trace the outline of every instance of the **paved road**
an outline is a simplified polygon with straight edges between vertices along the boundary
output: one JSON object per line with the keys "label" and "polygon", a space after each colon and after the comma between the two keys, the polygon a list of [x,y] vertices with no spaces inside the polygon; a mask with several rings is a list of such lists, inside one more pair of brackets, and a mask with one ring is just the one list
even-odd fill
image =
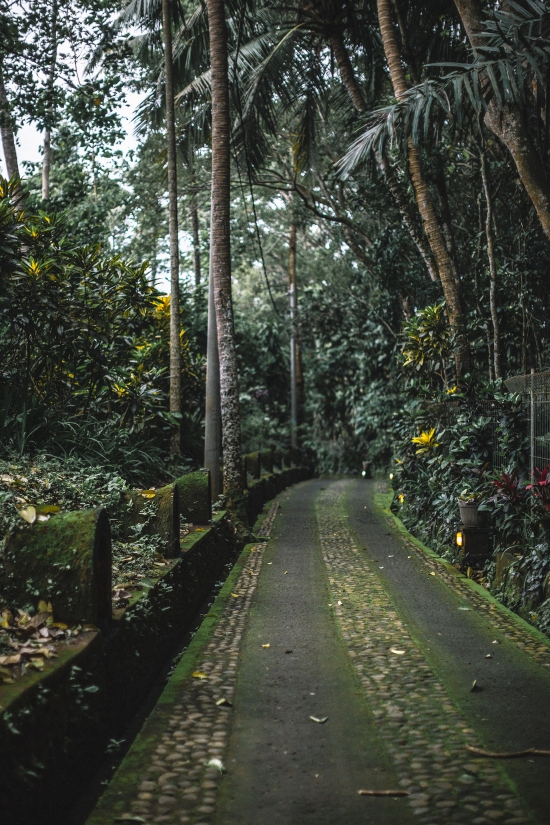
{"label": "paved road", "polygon": [[[469,752],[466,745],[512,751],[530,747],[550,748],[550,648],[436,561],[416,550],[394,531],[373,506],[373,482],[316,480],[299,485],[282,495],[270,543],[246,551],[217,608],[216,627],[188,667],[185,660],[88,823],[95,825],[126,821],[231,825],[380,825],[417,822],[427,825],[550,823],[550,759],[487,760]],[[403,797],[360,796],[358,790],[401,790]],[[471,691],[474,678],[480,690]]]}

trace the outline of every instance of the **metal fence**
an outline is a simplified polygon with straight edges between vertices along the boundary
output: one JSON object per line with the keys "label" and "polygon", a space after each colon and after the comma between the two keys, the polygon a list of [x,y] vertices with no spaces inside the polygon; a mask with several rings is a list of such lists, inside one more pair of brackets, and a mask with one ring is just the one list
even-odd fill
{"label": "metal fence", "polygon": [[532,474],[536,468],[541,470],[550,463],[550,372],[532,373],[524,375],[515,376],[505,381],[505,385],[510,392],[520,393],[525,402],[526,408],[526,417],[529,430],[529,466]]}
{"label": "metal fence", "polygon": [[[541,470],[550,464],[550,372],[513,376],[504,382],[509,392],[516,393],[523,397],[525,433],[528,437],[528,456],[526,453],[524,465],[532,476],[535,469]],[[488,418],[492,442],[491,447],[491,463],[493,468],[500,471],[505,470],[509,464],[506,447],[501,435],[501,420],[505,413],[497,401],[472,401],[468,403],[472,410],[478,411]],[[441,426],[453,425],[461,413],[465,412],[464,401],[450,401],[445,403],[429,405],[430,415],[436,418]]]}

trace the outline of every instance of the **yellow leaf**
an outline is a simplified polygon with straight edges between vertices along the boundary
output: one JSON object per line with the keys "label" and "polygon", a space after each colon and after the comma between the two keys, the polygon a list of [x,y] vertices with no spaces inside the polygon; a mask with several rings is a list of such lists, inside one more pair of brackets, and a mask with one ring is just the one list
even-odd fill
{"label": "yellow leaf", "polygon": [[193,678],[202,679],[207,679],[208,675],[205,673],[201,671],[195,671],[191,674]]}
{"label": "yellow leaf", "polygon": [[43,600],[38,601],[38,605],[37,609],[38,613],[53,613],[53,608],[51,602],[47,602]]}
{"label": "yellow leaf", "polygon": [[62,622],[53,622],[51,626],[54,628],[65,630],[68,628],[68,625]]}
{"label": "yellow leaf", "polygon": [[149,499],[153,499],[156,495],[156,491],[152,489],[150,489],[141,492],[142,497]]}
{"label": "yellow leaf", "polygon": [[270,644],[268,642],[267,644],[263,644],[262,647],[262,648],[266,649],[270,648]]}
{"label": "yellow leaf", "polygon": [[43,658],[39,657],[31,657],[29,664],[30,667],[32,667],[37,670],[42,671],[44,668],[44,662]]}
{"label": "yellow leaf", "polygon": [[313,721],[320,724],[324,724],[328,719],[328,717],[320,717],[310,716],[309,718]]}
{"label": "yellow leaf", "polygon": [[12,620],[12,614],[8,609],[4,609],[1,614],[0,627],[6,628],[9,627]]}
{"label": "yellow leaf", "polygon": [[239,598],[240,594],[232,593],[231,592],[231,596],[234,598]]}
{"label": "yellow leaf", "polygon": [[231,708],[232,704],[227,698],[223,697],[216,701],[216,706],[227,706]]}
{"label": "yellow leaf", "polygon": [[59,513],[61,508],[56,505],[38,505],[36,509],[38,514],[45,515],[49,515]]}
{"label": "yellow leaf", "polygon": [[32,524],[36,521],[37,516],[36,509],[34,506],[31,505],[25,508],[18,508],[18,513],[27,523]]}

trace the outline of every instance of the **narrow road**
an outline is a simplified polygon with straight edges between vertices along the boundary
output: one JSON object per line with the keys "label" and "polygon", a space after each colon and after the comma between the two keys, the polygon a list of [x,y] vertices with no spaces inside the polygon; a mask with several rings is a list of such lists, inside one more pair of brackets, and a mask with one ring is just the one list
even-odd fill
{"label": "narrow road", "polygon": [[[495,822],[511,825],[550,822],[550,758],[486,759],[467,750],[468,745],[503,751],[550,747],[550,647],[468,585],[466,581],[407,542],[373,507],[374,482],[317,480],[303,483],[282,495],[270,542],[247,549],[215,604],[211,616],[180,663],[160,701],[89,821],[89,825],[123,822],[191,823],[198,825],[384,825],[416,823],[480,825]],[[359,795],[359,791],[400,791],[404,796]]]}

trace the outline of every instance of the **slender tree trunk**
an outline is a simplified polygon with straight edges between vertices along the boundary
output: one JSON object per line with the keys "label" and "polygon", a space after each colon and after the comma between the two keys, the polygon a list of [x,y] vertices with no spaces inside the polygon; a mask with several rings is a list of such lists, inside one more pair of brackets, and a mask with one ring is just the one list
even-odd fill
{"label": "slender tree trunk", "polygon": [[[169,206],[169,237],[171,284],[170,297],[170,412],[180,415],[181,411],[181,354],[180,331],[179,268],[178,222],[177,201],[177,166],[174,99],[172,41],[171,0],[162,0],[162,14],[165,66],[166,127],[167,149],[167,167]],[[173,428],[170,450],[172,455],[180,455],[180,426],[178,422],[178,426]]]}
{"label": "slender tree trunk", "polygon": [[57,61],[57,28],[58,6],[57,0],[53,0],[52,4],[51,23],[51,36],[50,40],[51,50],[51,59],[47,82],[48,95],[47,110],[47,121],[45,127],[43,147],[42,180],[42,200],[49,200],[50,190],[51,146],[51,131],[54,109],[53,98],[56,65]]}
{"label": "slender tree trunk", "polygon": [[[438,280],[438,272],[429,247],[422,236],[417,232],[406,198],[385,155],[377,154],[377,162],[388,187],[402,216],[402,220],[425,263],[432,281]],[[330,42],[336,61],[341,79],[355,108],[359,112],[366,112],[367,107],[357,80],[342,37],[340,33],[335,33],[330,37]]]}
{"label": "slender tree trunk", "polygon": [[486,203],[486,214],[485,229],[487,244],[487,253],[489,262],[490,280],[490,309],[493,328],[493,349],[494,369],[495,379],[501,378],[500,330],[497,308],[497,296],[496,292],[497,274],[495,254],[494,249],[493,226],[493,205],[490,188],[486,156],[483,149],[480,156],[481,160],[481,169],[483,186]]}
{"label": "slender tree trunk", "polygon": [[191,196],[191,202],[190,209],[192,230],[193,246],[194,275],[195,277],[195,286],[199,286],[201,281],[200,239],[199,228],[198,210],[196,193],[193,189]]}
{"label": "slender tree trunk", "polygon": [[[455,263],[449,255],[440,223],[431,194],[423,175],[420,152],[410,137],[407,144],[410,175],[416,199],[430,247],[437,266],[446,302],[450,326],[456,337],[456,345],[455,356],[457,377],[461,377],[469,368],[469,346],[462,327],[462,310],[459,292],[459,278]],[[393,25],[390,0],[377,0],[379,24],[384,49],[395,96],[400,101],[406,94],[408,86]]]}
{"label": "slender tree trunk", "polygon": [[421,81],[421,77],[413,55],[410,49],[408,40],[406,23],[402,13],[401,3],[400,0],[392,0],[392,1],[401,38],[403,57],[408,66],[413,83],[417,86]]}
{"label": "slender tree trunk", "polygon": [[212,185],[211,208],[211,273],[214,283],[220,371],[220,392],[222,425],[224,493],[231,499],[240,498],[245,485],[242,461],[238,375],[237,369],[231,282],[230,213],[230,124],[227,35],[224,0],[206,0],[210,40],[212,115]]}
{"label": "slender tree trunk", "polygon": [[2,144],[8,179],[20,177],[17,156],[14,133],[9,108],[9,103],[4,82],[1,64],[0,65],[0,129],[2,140]]}
{"label": "slender tree trunk", "polygon": [[481,239],[484,229],[484,223],[482,211],[481,196],[480,192],[477,199],[478,211],[478,241],[476,245],[476,258],[474,266],[474,281],[476,304],[479,316],[482,321],[486,339],[487,349],[488,379],[491,383],[494,379],[493,343],[488,321],[485,319],[480,300],[480,291],[478,275],[478,271],[481,264]]}
{"label": "slender tree trunk", "polygon": [[214,282],[212,266],[210,267],[208,290],[208,317],[207,350],[206,395],[205,420],[205,451],[204,466],[210,470],[212,500],[215,501],[222,492],[221,461],[222,447],[222,429],[220,399],[220,375],[214,294]]}
{"label": "slender tree trunk", "polygon": [[377,153],[376,158],[389,189],[398,207],[401,214],[403,223],[408,230],[411,237],[424,261],[431,280],[435,282],[439,279],[438,271],[431,250],[424,237],[417,232],[414,221],[409,209],[405,195],[395,178],[394,170],[385,155]]}
{"label": "slender tree trunk", "polygon": [[[529,133],[524,116],[519,106],[508,102],[501,110],[495,100],[490,99],[485,117],[485,122],[489,129],[505,144],[515,163],[521,180],[532,202],[546,236],[550,241],[550,181]],[[467,35],[474,50],[482,43],[479,34],[482,28],[482,6],[479,0],[454,0]]]}
{"label": "slender tree trunk", "polygon": [[289,290],[290,325],[290,351],[291,417],[291,446],[297,449],[299,445],[298,436],[298,403],[297,380],[296,323],[297,296],[296,289],[296,244],[297,228],[294,222],[290,225],[289,244],[289,263],[288,268]]}

